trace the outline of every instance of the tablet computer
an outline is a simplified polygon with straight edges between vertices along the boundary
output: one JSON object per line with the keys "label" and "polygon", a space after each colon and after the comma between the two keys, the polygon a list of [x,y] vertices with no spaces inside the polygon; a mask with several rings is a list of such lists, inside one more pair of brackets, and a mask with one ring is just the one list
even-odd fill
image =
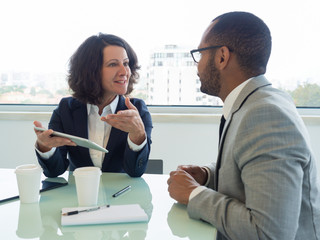
{"label": "tablet computer", "polygon": [[[79,137],[63,133],[56,131],[55,130],[52,134],[53,136],[57,136],[67,138],[71,140],[79,146],[80,146],[93,149],[107,153],[108,153],[108,150],[97,144],[96,143],[84,138]],[[33,128],[39,131],[45,131],[48,129],[43,128],[35,127]]]}

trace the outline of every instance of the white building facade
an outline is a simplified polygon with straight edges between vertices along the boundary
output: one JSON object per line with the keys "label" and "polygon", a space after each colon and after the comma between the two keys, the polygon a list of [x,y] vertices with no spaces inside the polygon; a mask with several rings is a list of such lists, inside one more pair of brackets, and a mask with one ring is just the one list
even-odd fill
{"label": "white building facade", "polygon": [[189,48],[185,48],[174,45],[165,45],[163,48],[155,49],[150,55],[147,78],[147,87],[148,97],[147,102],[151,105],[222,105],[218,98],[213,97],[203,94],[200,90],[201,83],[197,74],[197,67],[191,56]]}

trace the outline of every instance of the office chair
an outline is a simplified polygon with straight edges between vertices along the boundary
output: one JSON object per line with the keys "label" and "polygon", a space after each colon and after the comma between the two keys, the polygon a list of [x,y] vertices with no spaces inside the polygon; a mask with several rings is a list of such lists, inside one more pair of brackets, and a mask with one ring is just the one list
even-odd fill
{"label": "office chair", "polygon": [[148,162],[147,167],[145,173],[154,174],[163,174],[163,160],[159,159],[149,159]]}

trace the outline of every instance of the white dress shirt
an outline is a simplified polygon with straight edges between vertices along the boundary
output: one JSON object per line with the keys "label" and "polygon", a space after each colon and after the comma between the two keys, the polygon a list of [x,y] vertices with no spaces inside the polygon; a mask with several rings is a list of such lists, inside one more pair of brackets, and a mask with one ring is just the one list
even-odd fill
{"label": "white dress shirt", "polygon": [[[101,115],[99,115],[99,110],[97,105],[87,104],[88,122],[88,139],[96,143],[101,146],[106,147],[107,145],[111,130],[112,127],[107,123],[101,120],[101,117],[110,114],[114,114],[119,100],[119,96],[117,96],[108,106],[104,107]],[[90,156],[93,162],[94,166],[101,168],[105,154],[106,153],[92,149],[89,149]],[[132,142],[128,136],[127,140],[129,146],[131,150],[136,151],[140,151],[144,147],[147,142],[147,137],[141,145],[137,145]],[[49,159],[55,152],[56,148],[54,146],[50,151],[43,153],[36,148],[36,150],[43,159]]]}
{"label": "white dress shirt", "polygon": [[[222,112],[226,120],[227,120],[230,114],[232,107],[241,91],[245,86],[252,78],[250,78],[242,83],[234,89],[231,92],[226,98],[224,102],[224,106],[223,107]],[[207,180],[205,185],[203,186],[199,186],[192,191],[189,197],[189,201],[194,197],[201,192],[206,189],[210,181],[210,170],[206,167],[204,167],[207,172],[208,179]]]}

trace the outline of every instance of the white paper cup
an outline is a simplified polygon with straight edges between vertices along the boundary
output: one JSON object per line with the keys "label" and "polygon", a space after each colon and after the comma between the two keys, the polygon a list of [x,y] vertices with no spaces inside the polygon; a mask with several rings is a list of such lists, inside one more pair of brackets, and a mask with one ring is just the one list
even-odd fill
{"label": "white paper cup", "polygon": [[40,183],[42,171],[41,167],[35,164],[29,164],[25,165],[22,165],[17,167],[15,171],[18,186],[20,202],[23,203],[33,203],[38,202],[39,198]]}
{"label": "white paper cup", "polygon": [[77,193],[78,201],[79,206],[96,206],[97,204],[99,188],[101,173],[102,175],[100,168],[96,167],[84,167],[80,168],[77,168],[73,173],[75,180]]}

